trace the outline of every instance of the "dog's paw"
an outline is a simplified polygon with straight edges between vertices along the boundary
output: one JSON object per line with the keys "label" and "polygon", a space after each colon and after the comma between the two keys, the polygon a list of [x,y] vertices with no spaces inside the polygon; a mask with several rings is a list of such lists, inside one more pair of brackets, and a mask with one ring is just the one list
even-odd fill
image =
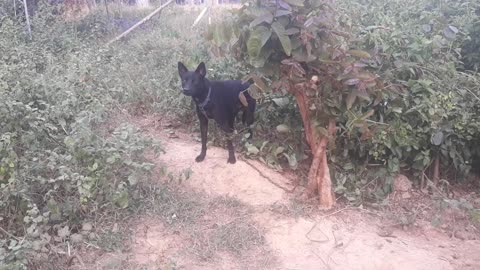
{"label": "dog's paw", "polygon": [[205,159],[205,155],[200,155],[196,157],[195,160],[197,162],[201,162]]}
{"label": "dog's paw", "polygon": [[235,164],[236,162],[236,158],[234,157],[229,157],[227,161],[228,164]]}

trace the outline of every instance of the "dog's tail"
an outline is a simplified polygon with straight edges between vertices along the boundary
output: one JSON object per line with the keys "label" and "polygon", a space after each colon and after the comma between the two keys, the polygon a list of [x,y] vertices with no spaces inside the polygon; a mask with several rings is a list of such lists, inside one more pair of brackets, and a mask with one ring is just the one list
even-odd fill
{"label": "dog's tail", "polygon": [[248,87],[252,84],[246,83],[242,85],[247,88],[245,88],[242,92],[242,93],[245,98],[247,103],[247,107],[242,116],[242,120],[243,124],[245,124],[249,126],[253,124],[254,120],[254,114],[256,107],[256,100],[252,97],[248,91]]}

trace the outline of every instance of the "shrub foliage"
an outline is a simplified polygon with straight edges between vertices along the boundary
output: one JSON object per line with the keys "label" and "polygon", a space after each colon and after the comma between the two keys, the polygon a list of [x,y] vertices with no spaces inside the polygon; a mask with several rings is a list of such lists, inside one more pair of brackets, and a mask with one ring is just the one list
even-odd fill
{"label": "shrub foliage", "polygon": [[[284,94],[304,91],[308,97],[307,107],[313,119],[311,124],[317,133],[325,135],[327,119],[335,119],[337,124],[336,140],[331,146],[330,159],[336,163],[335,170],[339,176],[365,170],[368,164],[381,164],[391,173],[398,173],[402,168],[421,178],[426,169],[437,161],[436,172],[442,168],[444,178],[467,175],[479,152],[478,143],[480,138],[479,77],[476,73],[464,71],[462,49],[474,48],[476,37],[474,33],[478,5],[477,1],[397,1],[346,0],[342,1],[298,0],[250,1],[220,24],[214,25],[207,34],[207,39],[212,40],[213,52],[217,54],[228,53],[255,69],[256,85],[262,90],[273,90]],[[319,85],[308,84],[313,75],[319,76]],[[303,123],[308,140],[309,123]],[[447,175],[446,171],[453,171],[457,173]],[[296,100],[301,111],[303,105]]]}

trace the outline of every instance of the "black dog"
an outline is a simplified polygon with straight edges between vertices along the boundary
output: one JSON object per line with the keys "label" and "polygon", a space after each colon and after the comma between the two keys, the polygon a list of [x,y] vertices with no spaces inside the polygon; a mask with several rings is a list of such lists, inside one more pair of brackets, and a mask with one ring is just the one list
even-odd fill
{"label": "black dog", "polygon": [[239,111],[243,111],[242,118],[242,123],[248,125],[249,139],[253,136],[251,128],[254,121],[254,113],[256,105],[255,99],[246,91],[250,85],[239,80],[211,81],[206,78],[206,68],[204,62],[200,63],[194,72],[189,71],[181,62],[178,62],[178,69],[182,84],[183,94],[192,97],[196,105],[196,109],[200,124],[202,146],[200,155],[194,159],[198,162],[203,161],[206,155],[207,143],[208,119],[214,119],[223,131],[227,133],[228,163],[234,164],[236,161],[232,140],[232,136],[234,131],[234,121]]}

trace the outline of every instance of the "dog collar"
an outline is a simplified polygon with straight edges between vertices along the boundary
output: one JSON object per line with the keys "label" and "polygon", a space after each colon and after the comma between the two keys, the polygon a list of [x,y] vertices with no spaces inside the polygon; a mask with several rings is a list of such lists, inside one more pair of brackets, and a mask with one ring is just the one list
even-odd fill
{"label": "dog collar", "polygon": [[211,92],[211,88],[210,86],[208,92],[207,96],[204,101],[200,104],[199,103],[199,107],[200,107],[202,111],[204,111],[204,107],[209,103],[210,99]]}
{"label": "dog collar", "polygon": [[198,104],[198,107],[201,113],[208,119],[208,116],[204,108],[209,103],[210,99],[211,92],[211,88],[210,86],[207,94],[207,96],[204,101],[200,104]]}

